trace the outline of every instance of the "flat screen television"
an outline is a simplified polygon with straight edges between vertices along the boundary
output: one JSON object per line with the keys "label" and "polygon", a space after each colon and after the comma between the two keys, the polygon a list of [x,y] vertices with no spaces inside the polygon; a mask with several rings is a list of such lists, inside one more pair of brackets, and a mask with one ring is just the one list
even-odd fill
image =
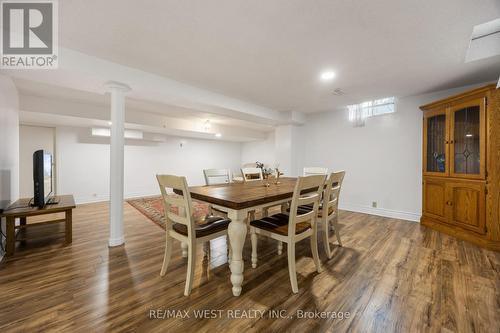
{"label": "flat screen television", "polygon": [[43,208],[53,193],[52,183],[53,185],[52,174],[52,155],[48,153],[43,150],[36,150],[33,155],[33,171],[34,191],[33,206],[36,206],[40,208]]}

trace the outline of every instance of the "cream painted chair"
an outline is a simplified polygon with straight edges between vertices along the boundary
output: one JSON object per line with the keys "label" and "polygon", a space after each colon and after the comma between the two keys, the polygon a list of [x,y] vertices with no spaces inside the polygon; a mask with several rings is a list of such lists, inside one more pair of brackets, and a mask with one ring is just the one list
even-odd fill
{"label": "cream painted chair", "polygon": [[[343,180],[345,175],[345,170],[331,173],[325,184],[325,188],[323,193],[323,197],[318,214],[323,231],[323,237],[324,249],[329,259],[331,259],[333,255],[332,251],[330,250],[329,235],[330,230],[334,231],[338,242],[341,247],[342,245],[338,223],[339,209],[338,211],[339,198]],[[312,205],[299,207],[299,212],[307,212],[312,210]]]}
{"label": "cream painted chair", "polygon": [[247,167],[245,168],[241,168],[241,172],[243,176],[243,178],[245,182],[252,181],[263,180],[262,168],[252,167]]}
{"label": "cream painted chair", "polygon": [[[162,194],[165,214],[166,234],[166,244],[162,268],[160,274],[162,277],[166,274],[172,251],[172,243],[174,239],[186,244],[188,249],[188,267],[184,295],[188,296],[191,292],[194,275],[195,260],[197,244],[206,242],[224,235],[227,237],[227,230],[230,220],[221,217],[211,216],[207,216],[201,220],[195,220],[190,193],[187,184],[185,177],[181,177],[170,175],[156,175],[160,188]],[[169,195],[166,189],[176,189],[182,191],[182,195]],[[179,209],[177,213],[171,211],[171,206],[175,206]]]}
{"label": "cream painted chair", "polygon": [[231,178],[230,171],[227,169],[204,169],[203,171],[206,185],[214,185],[219,184],[230,183]]}
{"label": "cream painted chair", "polygon": [[[206,185],[230,184],[231,176],[229,169],[204,169],[203,171]],[[227,217],[227,213],[226,211],[215,208],[211,205],[209,205],[209,213],[212,214],[218,213],[224,215],[222,216]]]}
{"label": "cream painted chair", "polygon": [[[326,176],[322,175],[315,175],[306,177],[299,177],[296,184],[291,204],[291,209],[289,215],[281,213],[250,222],[250,229],[252,248],[252,253],[251,260],[253,269],[257,267],[257,235],[265,236],[283,242],[287,243],[289,275],[293,292],[297,293],[298,289],[296,273],[295,252],[295,244],[303,239],[310,238],[310,244],[313,257],[317,272],[321,272],[321,267],[318,254],[317,229],[317,217],[321,193],[325,182]],[[312,210],[301,213],[297,207],[304,205],[312,205]],[[303,194],[301,194],[303,191],[312,188],[318,188],[315,191]]]}
{"label": "cream painted chair", "polygon": [[[263,175],[262,170],[261,168],[253,167],[244,167],[240,169],[243,177],[243,181],[246,182],[256,181],[263,180]],[[255,218],[255,211],[249,211],[248,214],[248,221],[254,220]]]}
{"label": "cream painted chair", "polygon": [[303,176],[318,175],[326,175],[328,174],[328,170],[327,168],[319,167],[304,167],[303,172]]}

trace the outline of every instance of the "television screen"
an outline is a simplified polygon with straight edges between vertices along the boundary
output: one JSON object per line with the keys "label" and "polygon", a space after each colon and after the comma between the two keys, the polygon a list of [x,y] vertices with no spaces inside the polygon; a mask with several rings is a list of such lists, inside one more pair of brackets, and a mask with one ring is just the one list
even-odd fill
{"label": "television screen", "polygon": [[33,158],[33,169],[34,191],[33,205],[41,208],[44,207],[47,201],[52,194],[53,190],[52,185],[52,155],[42,150],[34,151]]}
{"label": "television screen", "polygon": [[44,153],[44,166],[43,170],[44,182],[44,193],[46,198],[47,198],[51,195],[52,191],[52,155],[47,153]]}

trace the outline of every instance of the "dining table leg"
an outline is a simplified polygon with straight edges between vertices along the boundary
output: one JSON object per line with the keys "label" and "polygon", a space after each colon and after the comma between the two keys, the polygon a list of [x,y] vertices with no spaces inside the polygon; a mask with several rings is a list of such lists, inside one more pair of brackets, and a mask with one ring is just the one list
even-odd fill
{"label": "dining table leg", "polygon": [[230,263],[232,290],[234,296],[238,296],[241,294],[244,268],[244,264],[242,256],[243,248],[247,232],[247,227],[245,220],[247,213],[246,211],[229,210],[228,215],[231,221],[228,227],[228,233],[230,240],[230,244],[232,252],[231,263]]}

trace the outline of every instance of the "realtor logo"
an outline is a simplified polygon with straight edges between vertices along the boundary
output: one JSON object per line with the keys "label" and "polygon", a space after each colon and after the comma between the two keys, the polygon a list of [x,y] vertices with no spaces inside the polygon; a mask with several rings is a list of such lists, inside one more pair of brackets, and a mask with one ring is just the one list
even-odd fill
{"label": "realtor logo", "polygon": [[2,21],[1,28],[1,59],[0,68],[7,69],[54,69],[58,67],[57,20],[57,0],[45,0],[19,1],[5,0],[1,2],[1,17]]}

